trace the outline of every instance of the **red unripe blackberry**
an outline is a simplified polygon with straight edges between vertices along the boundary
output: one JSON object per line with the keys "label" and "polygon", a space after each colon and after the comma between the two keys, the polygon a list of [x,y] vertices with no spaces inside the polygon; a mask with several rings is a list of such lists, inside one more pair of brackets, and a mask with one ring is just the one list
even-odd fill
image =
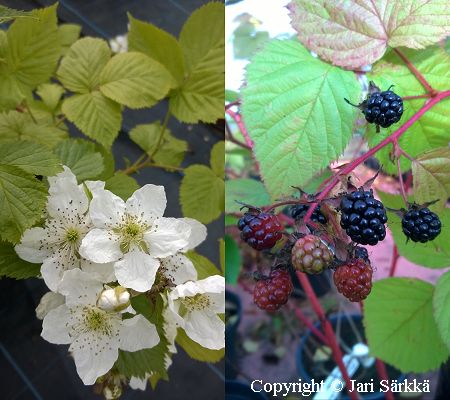
{"label": "red unripe blackberry", "polygon": [[307,235],[298,239],[292,249],[291,258],[292,263],[296,270],[310,274],[316,274],[321,273],[324,269],[328,267],[333,259],[333,254],[329,248],[319,237],[312,235]]}
{"label": "red unripe blackberry", "polygon": [[271,272],[269,277],[263,278],[257,282],[254,288],[253,295],[254,303],[261,309],[272,312],[277,310],[288,301],[289,297],[293,290],[293,286],[288,271],[281,269],[276,269]]}
{"label": "red unripe blackberry", "polygon": [[354,302],[358,302],[363,300],[368,296],[371,291],[372,285],[372,268],[369,262],[364,260],[361,258],[356,258],[337,268],[333,276],[334,282],[338,291],[351,301]]}
{"label": "red unripe blackberry", "polygon": [[262,213],[250,211],[244,214],[238,222],[238,227],[241,231],[241,238],[250,246],[257,250],[271,249],[282,236],[283,227],[276,216],[272,214],[261,212]]}
{"label": "red unripe blackberry", "polygon": [[402,229],[405,235],[414,242],[419,242],[424,243],[435,239],[441,233],[441,223],[438,215],[432,212],[427,207],[421,208],[414,206],[405,213],[402,219]]}

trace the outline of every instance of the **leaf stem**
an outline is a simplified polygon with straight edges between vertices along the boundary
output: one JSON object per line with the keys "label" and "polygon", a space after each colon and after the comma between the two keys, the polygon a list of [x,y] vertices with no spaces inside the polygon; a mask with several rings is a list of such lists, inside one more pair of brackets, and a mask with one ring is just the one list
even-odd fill
{"label": "leaf stem", "polygon": [[235,121],[238,126],[239,129],[244,137],[247,146],[251,149],[253,149],[253,142],[249,136],[245,126],[240,115],[240,114],[235,112],[230,109],[226,109],[226,113]]}
{"label": "leaf stem", "polygon": [[166,129],[171,115],[170,109],[169,107],[164,118],[163,124],[162,124],[157,143],[155,148],[151,154],[149,156],[150,160],[153,160],[155,156],[160,149],[160,148],[164,135]]}
{"label": "leaf stem", "polygon": [[389,277],[393,277],[395,274],[396,269],[397,265],[397,262],[399,258],[398,248],[397,247],[394,242],[391,262],[390,268]]}

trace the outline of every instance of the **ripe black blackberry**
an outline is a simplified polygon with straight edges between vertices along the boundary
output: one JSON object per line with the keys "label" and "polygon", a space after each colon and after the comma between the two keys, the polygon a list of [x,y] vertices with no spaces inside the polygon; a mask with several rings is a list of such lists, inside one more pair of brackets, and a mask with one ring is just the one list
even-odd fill
{"label": "ripe black blackberry", "polygon": [[272,214],[252,210],[244,214],[238,222],[238,227],[241,231],[241,238],[250,246],[257,250],[269,249],[273,247],[280,238],[281,240],[283,227],[276,216]]}
{"label": "ripe black blackberry", "polygon": [[386,237],[386,230],[384,225],[387,221],[386,211],[382,203],[374,198],[372,190],[366,191],[361,187],[357,190],[347,194],[343,197],[340,204],[341,216],[341,227],[344,228],[347,234],[354,242],[365,245],[375,245]]}
{"label": "ripe black blackberry", "polygon": [[359,108],[365,116],[366,120],[370,123],[374,123],[379,126],[386,128],[399,121],[403,113],[403,102],[401,97],[389,89],[386,91],[381,92],[372,82],[370,82],[368,98],[358,105],[352,104],[349,100],[344,99],[347,103]]}
{"label": "ripe black blackberry", "polygon": [[[310,205],[306,204],[300,204],[293,206],[291,209],[291,215],[295,220],[299,220],[304,218],[309,209]],[[320,205],[318,205],[313,212],[311,216],[311,220],[318,223],[325,224],[327,223],[327,220],[320,210]]]}
{"label": "ripe black blackberry", "polygon": [[293,290],[293,286],[288,271],[284,269],[276,269],[271,272],[269,277],[266,277],[258,281],[255,286],[253,292],[253,298],[256,305],[261,309],[271,312],[278,310],[282,305],[286,304]]}
{"label": "ripe black blackberry", "polygon": [[427,207],[421,208],[413,205],[404,215],[402,219],[402,229],[405,235],[414,242],[419,242],[424,243],[435,239],[441,233],[441,222],[437,214],[433,213]]}

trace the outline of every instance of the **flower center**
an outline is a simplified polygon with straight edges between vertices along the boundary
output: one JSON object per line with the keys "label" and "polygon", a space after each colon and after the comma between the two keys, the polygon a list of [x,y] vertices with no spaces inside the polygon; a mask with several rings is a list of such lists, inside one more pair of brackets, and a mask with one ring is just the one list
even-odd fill
{"label": "flower center", "polygon": [[126,215],[123,222],[121,226],[115,229],[115,233],[119,235],[121,239],[120,246],[122,252],[127,253],[131,248],[135,246],[146,252],[149,252],[144,240],[144,233],[147,231],[148,227],[140,221],[134,216]]}
{"label": "flower center", "polygon": [[85,310],[84,317],[84,322],[87,330],[97,332],[102,331],[103,333],[110,334],[112,330],[112,325],[111,327],[110,321],[106,312],[97,308],[89,308]]}
{"label": "flower center", "polygon": [[73,228],[69,228],[66,232],[66,241],[70,243],[74,243],[77,242],[80,236],[79,232],[75,229]]}
{"label": "flower center", "polygon": [[186,297],[181,300],[182,303],[187,310],[188,311],[199,311],[204,309],[210,306],[210,300],[208,296],[204,294],[197,294],[194,296]]}

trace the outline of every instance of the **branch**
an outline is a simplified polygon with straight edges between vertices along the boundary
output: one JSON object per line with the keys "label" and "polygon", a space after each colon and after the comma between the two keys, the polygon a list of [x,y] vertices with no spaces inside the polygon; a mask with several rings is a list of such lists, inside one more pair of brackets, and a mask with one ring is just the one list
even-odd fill
{"label": "branch", "polygon": [[245,126],[240,115],[240,114],[235,112],[230,109],[226,109],[226,113],[235,121],[238,126],[239,129],[244,137],[245,141],[247,145],[250,149],[253,149],[253,142],[249,136]]}

